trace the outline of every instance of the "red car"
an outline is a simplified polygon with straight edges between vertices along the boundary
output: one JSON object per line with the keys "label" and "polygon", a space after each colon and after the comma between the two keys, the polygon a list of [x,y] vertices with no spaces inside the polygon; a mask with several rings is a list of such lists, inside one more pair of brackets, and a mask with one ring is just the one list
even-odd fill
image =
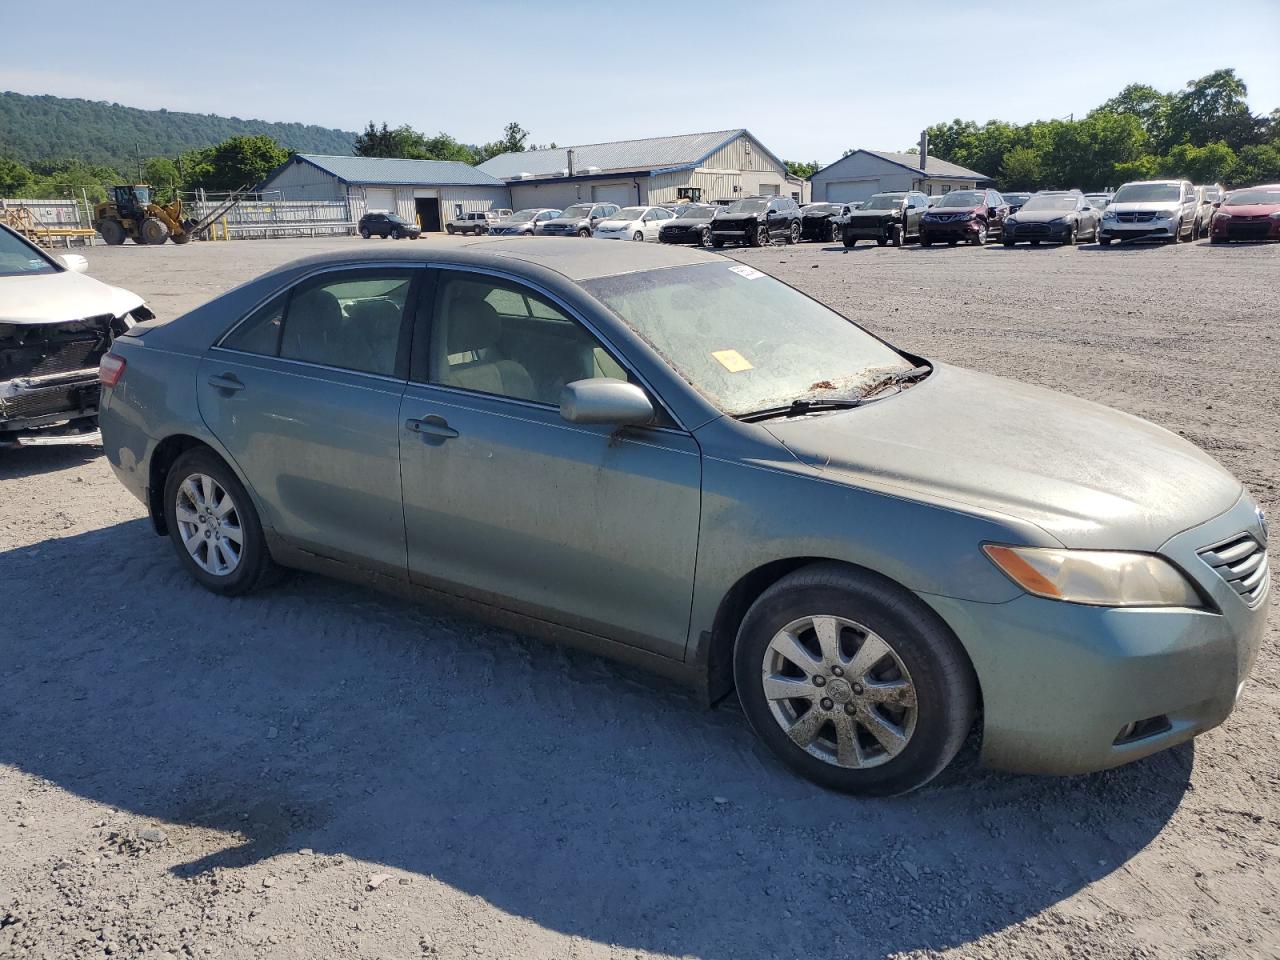
{"label": "red car", "polygon": [[946,242],[953,245],[959,242],[981,245],[988,241],[1002,238],[1004,220],[1010,207],[998,193],[992,189],[952,190],[925,213],[920,221],[920,242],[927,247],[936,242]]}
{"label": "red car", "polygon": [[1214,206],[1218,207],[1212,218],[1210,241],[1215,244],[1238,240],[1257,241],[1280,240],[1280,183],[1235,190]]}

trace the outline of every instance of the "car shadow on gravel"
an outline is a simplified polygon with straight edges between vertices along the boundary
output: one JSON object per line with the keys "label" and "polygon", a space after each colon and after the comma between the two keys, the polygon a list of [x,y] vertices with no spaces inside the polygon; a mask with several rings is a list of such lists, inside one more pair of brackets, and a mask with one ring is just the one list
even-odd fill
{"label": "car shadow on gravel", "polygon": [[0,479],[19,479],[56,471],[74,469],[97,459],[104,454],[100,440],[95,439],[72,443],[48,445],[34,445],[14,447],[0,447]]}
{"label": "car shadow on gravel", "polygon": [[89,800],[163,822],[181,875],[242,866],[307,847],[429,876],[546,928],[632,949],[695,956],[867,956],[964,944],[1032,916],[1123,865],[1160,833],[1188,787],[1194,753],[1189,745],[1116,771],[1069,779],[1038,779],[966,769],[902,799],[857,800],[823,791],[788,774],[758,746],[734,707],[705,711],[683,692],[622,667],[319,577],[299,576],[250,598],[222,599],[194,587],[143,519],[0,553],[5,638],[0,649],[0,761]]}

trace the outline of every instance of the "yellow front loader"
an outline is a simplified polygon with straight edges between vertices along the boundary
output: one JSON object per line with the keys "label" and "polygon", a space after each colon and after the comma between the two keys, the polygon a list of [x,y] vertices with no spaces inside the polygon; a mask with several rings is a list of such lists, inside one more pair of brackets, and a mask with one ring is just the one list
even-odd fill
{"label": "yellow front loader", "polygon": [[138,244],[163,244],[168,238],[179,244],[187,243],[197,231],[197,222],[183,216],[183,203],[180,198],[165,206],[154,202],[152,188],[146,184],[109,187],[107,201],[96,205],[94,215],[94,226],[108,245],[118,245],[129,239]]}

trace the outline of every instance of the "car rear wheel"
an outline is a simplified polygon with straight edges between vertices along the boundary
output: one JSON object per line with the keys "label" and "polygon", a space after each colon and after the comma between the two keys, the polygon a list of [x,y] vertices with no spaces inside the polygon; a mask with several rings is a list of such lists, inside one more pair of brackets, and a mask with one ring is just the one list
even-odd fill
{"label": "car rear wheel", "polygon": [[711,244],[711,233],[709,228],[704,228],[700,231],[699,240],[700,244],[705,247]]}
{"label": "car rear wheel", "polygon": [[166,527],[181,562],[196,580],[211,591],[226,595],[238,595],[252,591],[272,579],[279,572],[268,551],[256,510],[247,492],[223,461],[207,449],[194,449],[184,454],[173,464],[166,478],[164,499]]}
{"label": "car rear wheel", "polygon": [[971,728],[976,712],[976,679],[960,644],[935,614],[910,594],[878,575],[833,564],[816,564],[784,577],[751,606],[738,634],[734,660],[735,680],[744,711],[757,735],[793,770],[826,787],[848,793],[887,795],[908,792],[931,780],[954,758]]}
{"label": "car rear wheel", "polygon": [[787,243],[792,245],[799,244],[801,236],[801,224],[797,221],[793,221],[790,228],[787,238]]}
{"label": "car rear wheel", "polygon": [[632,238],[636,242],[643,242],[645,238],[642,231],[635,231]]}
{"label": "car rear wheel", "polygon": [[845,248],[851,248],[855,247],[858,242],[856,238],[851,238],[845,237],[843,240],[843,244]]}
{"label": "car rear wheel", "polygon": [[455,234],[455,227],[451,224],[446,224],[446,232],[449,236]]}
{"label": "car rear wheel", "polygon": [[361,228],[359,231],[361,237],[366,240],[370,239],[371,235],[369,230],[366,228]]}

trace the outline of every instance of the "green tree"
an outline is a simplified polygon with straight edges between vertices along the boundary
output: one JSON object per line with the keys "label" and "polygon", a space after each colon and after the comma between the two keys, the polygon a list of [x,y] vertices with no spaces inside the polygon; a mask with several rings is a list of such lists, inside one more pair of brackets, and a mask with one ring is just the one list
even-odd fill
{"label": "green tree", "polygon": [[1216,142],[1223,142],[1237,149],[1257,142],[1266,122],[1253,118],[1246,103],[1247,87],[1232,69],[1221,69],[1187,84],[1186,89],[1173,97],[1169,111],[1166,141],[1169,147],[1184,143],[1202,146]]}
{"label": "green tree", "polygon": [[1149,139],[1156,144],[1163,144],[1166,138],[1169,114],[1174,96],[1157,90],[1147,84],[1129,84],[1118,95],[1106,101],[1094,111],[1134,116],[1138,119]]}
{"label": "green tree", "polygon": [[1272,143],[1247,146],[1240,150],[1235,164],[1223,181],[1228,186],[1241,187],[1267,183],[1280,183],[1280,139]]}
{"label": "green tree", "polygon": [[1123,163],[1117,164],[1114,171],[1115,181],[1113,185],[1118,185],[1125,182],[1139,180],[1149,180],[1157,178],[1159,171],[1159,158],[1149,154],[1145,154],[1135,160]]}
{"label": "green tree", "polygon": [[167,157],[153,157],[146,161],[143,170],[143,177],[145,182],[150,184],[155,188],[157,199],[166,203],[172,200],[176,192],[181,189],[182,185],[177,165]]}
{"label": "green tree", "polygon": [[821,164],[817,161],[803,162],[792,161],[786,160],[784,163],[789,173],[793,176],[803,179],[809,178],[821,168]]}
{"label": "green tree", "polygon": [[9,198],[29,198],[35,185],[35,180],[33,172],[23,164],[11,158],[0,156],[0,197]]}
{"label": "green tree", "polygon": [[1160,174],[1165,177],[1190,179],[1195,183],[1207,183],[1224,182],[1236,167],[1238,161],[1235,153],[1225,142],[1220,141],[1199,147],[1184,143],[1174,146],[1159,162]]}
{"label": "green tree", "polygon": [[503,137],[499,140],[484,144],[475,150],[476,163],[481,163],[495,156],[512,152],[524,152],[526,148],[526,143],[530,134],[518,123],[512,122],[505,125]]}
{"label": "green tree", "polygon": [[[198,151],[184,158],[184,174],[189,185],[215,191],[227,191],[257,184],[273,170],[288,159],[289,153],[268,135],[231,137],[207,151]],[[191,170],[186,169],[186,159],[191,159]]]}
{"label": "green tree", "polygon": [[1041,156],[1038,151],[1028,146],[1017,146],[1004,155],[999,174],[999,182],[1003,188],[1029,190],[1038,189],[1042,181]]}

